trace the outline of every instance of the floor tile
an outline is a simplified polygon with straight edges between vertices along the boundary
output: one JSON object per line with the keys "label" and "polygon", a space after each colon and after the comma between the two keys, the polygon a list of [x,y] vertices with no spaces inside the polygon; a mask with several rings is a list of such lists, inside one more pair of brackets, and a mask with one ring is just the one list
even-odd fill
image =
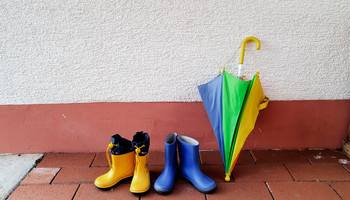
{"label": "floor tile", "polygon": [[330,184],[335,191],[345,200],[346,199],[350,199],[350,182],[334,182],[330,183]]}
{"label": "floor tile", "polygon": [[139,196],[134,195],[130,193],[130,185],[128,184],[120,184],[113,188],[109,190],[100,190],[95,187],[94,184],[81,184],[74,198],[74,200],[92,200],[101,199],[101,200],[105,199],[126,200],[138,200]]}
{"label": "floor tile", "polygon": [[165,195],[159,194],[154,191],[153,187],[151,187],[151,190],[146,194],[142,196],[141,195],[141,200],[145,200],[150,199],[152,200],[163,199],[169,200],[174,199],[182,199],[201,200],[205,200],[205,195],[196,190],[192,185],[188,184],[175,184],[174,187],[173,191],[170,193]]}
{"label": "floor tile", "polygon": [[17,187],[17,188],[11,195],[8,199],[9,200],[24,200],[22,199],[29,200],[63,200],[72,199],[78,187],[78,184],[60,185],[52,185],[46,184],[48,185],[26,185]]}
{"label": "floor tile", "polygon": [[217,183],[217,187],[215,191],[211,194],[207,194],[207,200],[230,200],[234,199],[255,200],[272,200],[272,198],[265,184],[261,182],[239,183],[229,182],[227,183]]}
{"label": "floor tile", "polygon": [[55,178],[52,183],[54,184],[61,183],[93,183],[94,181],[97,177],[106,173],[109,171],[109,168],[105,167],[88,168],[76,167],[78,168],[68,167],[66,168],[62,168],[58,174]]}
{"label": "floor tile", "polygon": [[267,182],[268,185],[274,198],[277,200],[333,200],[339,200],[340,198],[339,197],[332,189],[327,183],[315,182]]}
{"label": "floor tile", "polygon": [[151,181],[153,184],[160,175],[164,169],[164,166],[149,166],[150,176]]}
{"label": "floor tile", "polygon": [[96,153],[96,156],[92,164],[91,163],[91,167],[107,167],[109,166],[108,161],[106,157],[106,153],[104,152],[100,152]]}
{"label": "floor tile", "polygon": [[200,151],[201,164],[204,165],[222,165],[223,167],[223,161],[221,156],[220,151]]}
{"label": "floor tile", "polygon": [[238,165],[245,165],[254,164],[254,161],[250,154],[250,151],[241,151],[241,152],[238,159],[237,164]]}
{"label": "floor tile", "polygon": [[48,153],[38,165],[37,167],[39,168],[58,167],[89,167],[95,156],[95,153]]}
{"label": "floor tile", "polygon": [[294,163],[305,164],[309,164],[308,160],[307,160],[302,152],[297,150],[256,150],[252,151],[253,158],[254,157],[257,164],[279,164]]}
{"label": "floor tile", "polygon": [[36,184],[50,184],[50,183],[56,175],[59,172],[60,168],[34,168],[24,179],[21,183],[21,185]]}
{"label": "floor tile", "polygon": [[241,181],[247,182],[258,181],[292,181],[292,178],[289,173],[283,165],[279,165],[275,164],[276,165],[239,165],[234,168],[233,173],[234,181],[240,182]]}
{"label": "floor tile", "polygon": [[286,166],[290,173],[291,173],[295,180],[300,181],[343,181],[350,180],[350,174],[342,165],[338,164],[311,164],[313,165],[307,164],[286,164]]}
{"label": "floor tile", "polygon": [[151,151],[150,153],[149,151],[148,161],[148,165],[165,165],[165,157],[164,152],[160,151]]}
{"label": "floor tile", "polygon": [[330,163],[334,163],[334,164],[338,163],[338,160],[341,159],[349,159],[345,154],[339,151],[333,150],[304,150],[303,152],[308,159],[309,159],[311,163],[325,163],[323,164]]}
{"label": "floor tile", "polygon": [[224,165],[202,165],[200,168],[203,173],[214,180],[216,182],[225,182],[225,170],[223,166]]}
{"label": "floor tile", "polygon": [[[220,151],[200,151],[201,160],[201,164],[204,165],[223,165],[223,161],[221,156]],[[237,165],[241,165],[254,164],[254,162],[249,153],[249,151],[242,151],[240,154],[239,159],[238,157]]]}

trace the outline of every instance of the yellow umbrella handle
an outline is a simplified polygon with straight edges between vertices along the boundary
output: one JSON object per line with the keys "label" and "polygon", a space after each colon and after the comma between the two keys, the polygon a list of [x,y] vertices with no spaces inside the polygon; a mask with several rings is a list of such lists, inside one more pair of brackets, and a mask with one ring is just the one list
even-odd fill
{"label": "yellow umbrella handle", "polygon": [[252,37],[248,37],[243,40],[241,48],[241,52],[239,64],[243,64],[245,49],[246,43],[250,41],[254,41],[256,44],[256,50],[259,50],[260,48],[260,42],[256,37],[250,36]]}

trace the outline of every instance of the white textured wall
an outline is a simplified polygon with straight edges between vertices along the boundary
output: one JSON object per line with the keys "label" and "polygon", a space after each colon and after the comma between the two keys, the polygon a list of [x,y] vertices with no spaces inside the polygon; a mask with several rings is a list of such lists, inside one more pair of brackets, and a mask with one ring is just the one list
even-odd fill
{"label": "white textured wall", "polygon": [[261,40],[261,50],[256,52],[254,44],[248,44],[246,50],[244,74],[250,75],[259,70],[265,93],[273,100],[336,99],[350,99],[350,68],[349,64],[350,40],[350,0],[317,1],[293,0],[238,1],[234,0],[188,1],[184,0],[168,1],[149,0],[101,1],[61,1],[45,0],[30,1],[0,0],[0,104],[25,104],[120,101],[200,101],[196,86],[205,82],[217,75],[222,66],[226,66],[229,71],[235,73],[238,61],[241,41],[248,36],[254,35]]}

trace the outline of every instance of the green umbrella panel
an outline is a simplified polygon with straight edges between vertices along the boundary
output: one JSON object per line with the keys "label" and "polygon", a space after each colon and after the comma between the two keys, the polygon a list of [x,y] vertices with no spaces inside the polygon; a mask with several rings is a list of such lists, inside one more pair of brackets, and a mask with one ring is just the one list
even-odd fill
{"label": "green umbrella panel", "polygon": [[230,163],[232,159],[233,149],[237,135],[236,135],[239,124],[239,120],[242,110],[246,96],[247,92],[249,89],[251,81],[244,81],[224,71],[223,74],[222,102],[223,132],[224,145],[225,157],[225,168],[226,166],[225,172],[228,173],[230,169]]}

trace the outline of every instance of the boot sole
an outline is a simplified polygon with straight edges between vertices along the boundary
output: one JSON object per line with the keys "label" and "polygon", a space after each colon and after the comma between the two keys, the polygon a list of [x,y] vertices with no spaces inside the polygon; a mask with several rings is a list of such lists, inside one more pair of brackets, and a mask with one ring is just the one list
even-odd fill
{"label": "boot sole", "polygon": [[94,184],[96,188],[97,188],[101,190],[109,190],[118,185],[127,181],[131,180],[133,176],[129,176],[131,177],[127,177],[122,179],[112,186],[106,188],[102,188],[97,186]]}
{"label": "boot sole", "polygon": [[161,191],[154,188],[154,190],[158,193],[162,195],[165,195],[170,194],[173,189],[173,188],[169,191]]}
{"label": "boot sole", "polygon": [[194,185],[190,180],[183,176],[179,176],[182,178],[187,182],[191,184],[194,188],[200,192],[205,194],[209,194],[213,192],[216,188],[216,187],[209,191],[205,191],[201,190]]}
{"label": "boot sole", "polygon": [[140,193],[130,191],[131,194],[136,195],[143,195],[147,193],[148,191],[149,193],[150,188],[149,188],[144,192],[138,192]]}

